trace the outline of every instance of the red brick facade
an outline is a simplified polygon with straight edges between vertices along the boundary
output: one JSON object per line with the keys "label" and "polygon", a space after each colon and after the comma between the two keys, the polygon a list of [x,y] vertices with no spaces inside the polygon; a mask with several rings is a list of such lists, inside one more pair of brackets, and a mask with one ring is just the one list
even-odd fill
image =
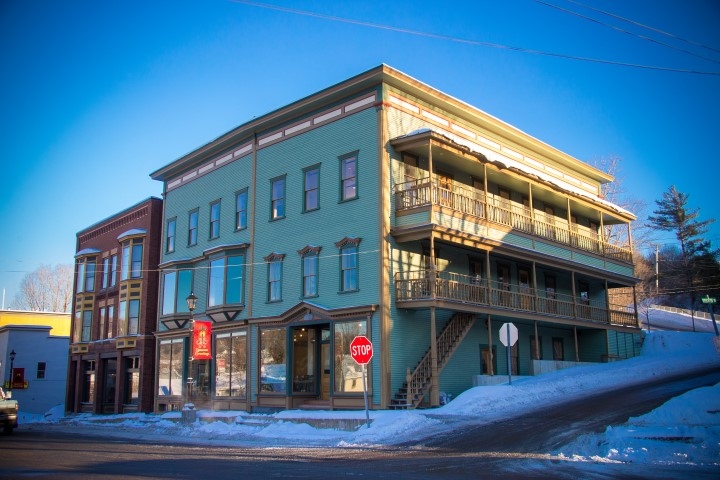
{"label": "red brick facade", "polygon": [[66,400],[66,411],[96,413],[153,412],[155,359],[155,340],[153,334],[156,325],[159,280],[158,265],[162,243],[162,200],[152,197],[77,233],[73,307]]}

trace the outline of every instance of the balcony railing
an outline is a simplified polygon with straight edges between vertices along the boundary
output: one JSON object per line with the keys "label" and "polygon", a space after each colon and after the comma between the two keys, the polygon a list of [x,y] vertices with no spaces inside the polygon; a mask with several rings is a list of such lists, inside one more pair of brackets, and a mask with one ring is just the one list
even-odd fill
{"label": "balcony railing", "polygon": [[396,211],[402,211],[429,205],[439,205],[495,223],[509,227],[513,229],[576,248],[628,263],[632,263],[632,251],[628,248],[606,242],[597,234],[588,229],[584,233],[581,227],[574,225],[568,226],[566,221],[543,215],[542,218],[533,218],[528,208],[515,204],[511,201],[494,197],[486,197],[483,191],[467,187],[453,186],[452,190],[440,187],[426,178],[401,183],[396,188]]}
{"label": "balcony railing", "polygon": [[463,304],[480,306],[587,321],[598,323],[636,327],[637,323],[634,312],[627,307],[611,305],[607,308],[604,301],[599,305],[592,301],[588,302],[577,300],[573,296],[534,289],[529,286],[482,280],[469,276],[445,272],[415,271],[396,275],[395,281],[396,302],[441,300]]}

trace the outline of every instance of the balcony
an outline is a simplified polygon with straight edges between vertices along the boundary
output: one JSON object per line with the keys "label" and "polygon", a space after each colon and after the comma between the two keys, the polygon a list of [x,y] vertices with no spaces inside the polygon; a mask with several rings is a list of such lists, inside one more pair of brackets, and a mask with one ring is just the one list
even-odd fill
{"label": "balcony", "polygon": [[634,312],[623,306],[608,304],[603,299],[601,303],[594,301],[585,302],[576,300],[574,296],[537,290],[527,286],[481,280],[469,276],[445,272],[416,271],[395,274],[395,290],[397,306],[401,308],[423,308],[429,303],[443,302],[453,304],[457,310],[463,310],[462,306],[491,308],[497,310],[512,311],[514,315],[526,313],[528,317],[537,315],[598,324],[632,327],[638,326]]}
{"label": "balcony", "polygon": [[530,208],[492,195],[486,195],[483,191],[467,186],[453,185],[451,189],[443,188],[429,178],[425,177],[396,185],[395,198],[396,214],[405,214],[421,208],[438,206],[449,209],[464,218],[474,218],[476,223],[485,223],[500,226],[557,244],[601,256],[607,259],[632,265],[632,252],[630,248],[605,241],[597,232],[579,225],[571,224],[566,220],[537,211],[533,214]]}

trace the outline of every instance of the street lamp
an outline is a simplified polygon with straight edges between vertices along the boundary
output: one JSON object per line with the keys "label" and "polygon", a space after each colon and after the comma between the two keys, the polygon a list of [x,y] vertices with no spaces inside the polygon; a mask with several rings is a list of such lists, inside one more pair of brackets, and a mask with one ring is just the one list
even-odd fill
{"label": "street lamp", "polygon": [[13,372],[14,360],[16,356],[16,353],[13,348],[9,355],[10,359],[10,374],[9,379],[8,390],[12,390],[13,380]]}
{"label": "street lamp", "polygon": [[193,313],[196,307],[198,298],[192,291],[186,299],[189,312],[190,312],[189,327],[189,347],[188,364],[186,384],[186,402],[183,410],[193,410],[195,406],[190,403],[190,390],[193,380],[190,376],[192,369],[193,356],[192,353],[192,340],[194,321]]}

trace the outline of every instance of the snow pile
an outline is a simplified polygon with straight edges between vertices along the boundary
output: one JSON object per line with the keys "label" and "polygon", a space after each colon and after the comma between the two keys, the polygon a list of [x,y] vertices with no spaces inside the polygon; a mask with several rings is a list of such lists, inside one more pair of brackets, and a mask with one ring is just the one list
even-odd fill
{"label": "snow pile", "polygon": [[[477,425],[525,413],[557,402],[627,385],[638,384],[653,378],[666,377],[714,366],[720,367],[720,344],[712,334],[652,331],[645,337],[641,355],[636,358],[603,364],[580,366],[538,376],[513,380],[511,384],[477,387],[468,390],[446,405],[437,409],[406,411],[370,411],[371,424],[365,425],[365,411],[285,411],[272,415],[250,415],[246,412],[197,412],[200,420],[188,426],[177,421],[181,413],[106,415],[102,416],[82,415],[60,418],[62,409],[55,409],[44,417],[21,416],[21,423],[41,425],[62,422],[63,429],[74,426],[96,425],[109,427],[105,434],[142,436],[171,435],[175,441],[220,442],[226,445],[263,447],[280,445],[351,446],[389,445],[410,442],[424,436],[447,431],[464,424]],[[627,462],[653,464],[720,464],[720,385],[695,390],[672,400],[654,411],[620,426],[611,426],[601,435],[584,436],[552,455],[559,459],[592,462]],[[349,420],[360,427],[347,429],[319,428],[311,426],[324,418]],[[258,422],[245,422],[250,416]]]}
{"label": "snow pile", "polygon": [[710,387],[706,387],[693,390],[672,399],[659,408],[643,416],[631,418],[624,426],[609,426],[603,434],[582,436],[564,448],[562,452],[572,452],[572,458],[577,461],[650,463],[663,464],[720,465],[720,384]]}

